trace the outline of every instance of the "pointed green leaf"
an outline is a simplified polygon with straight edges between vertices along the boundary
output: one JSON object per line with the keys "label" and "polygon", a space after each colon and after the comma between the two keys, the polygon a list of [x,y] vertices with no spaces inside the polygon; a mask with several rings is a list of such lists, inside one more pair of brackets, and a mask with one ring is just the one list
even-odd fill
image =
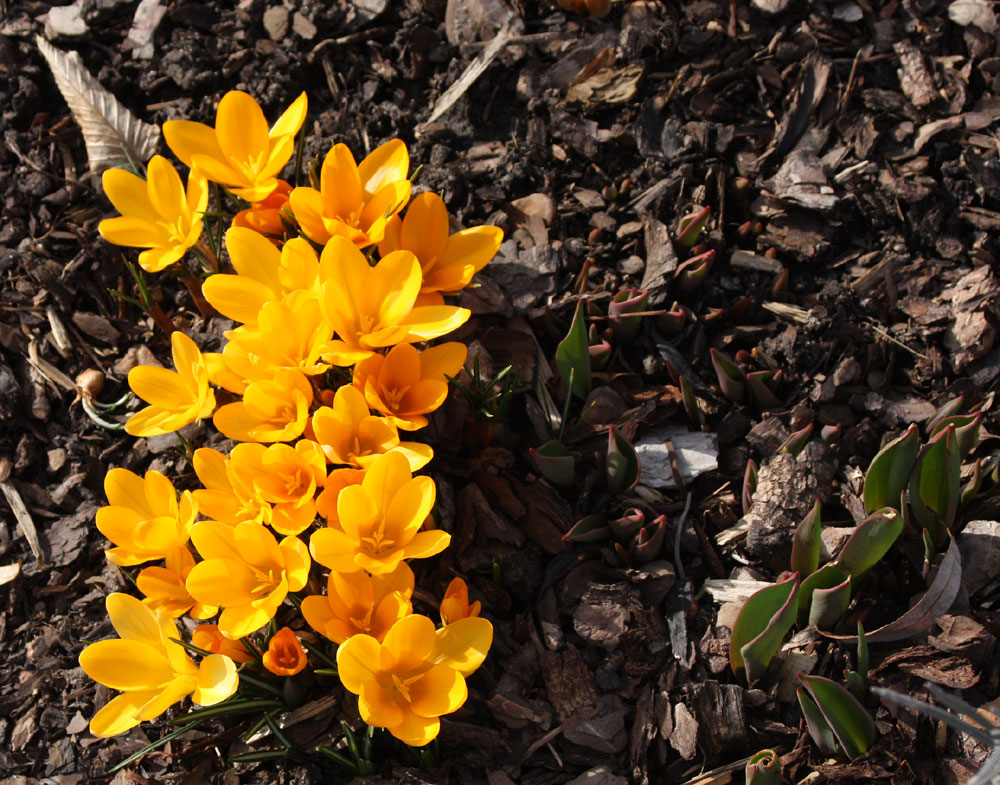
{"label": "pointed green leaf", "polygon": [[910,482],[909,499],[915,521],[919,527],[929,529],[938,545],[942,543],[947,531],[952,528],[961,498],[961,462],[954,425],[948,425],[944,430],[935,435],[921,451]]}
{"label": "pointed green leaf", "polygon": [[791,558],[791,570],[807,576],[816,571],[818,567],[821,548],[821,506],[820,501],[817,497],[813,507],[795,530]]}
{"label": "pointed green leaf", "polygon": [[851,580],[848,578],[841,583],[829,588],[818,588],[813,591],[810,605],[808,622],[819,629],[832,629],[847,610],[851,599]]}
{"label": "pointed green leaf", "polygon": [[906,488],[917,459],[920,439],[916,424],[910,426],[904,434],[886,445],[878,452],[872,461],[865,476],[863,496],[866,511],[869,515],[876,510],[887,506],[898,508],[901,493]]}
{"label": "pointed green leaf", "polygon": [[552,440],[539,447],[529,449],[529,453],[538,471],[550,482],[554,485],[561,488],[572,488],[575,483],[575,458],[559,440]]}
{"label": "pointed green leaf", "polygon": [[873,720],[853,695],[836,683],[823,677],[798,674],[798,677],[815,703],[844,753],[852,759],[866,753],[876,739],[877,731]]}
{"label": "pointed green leaf", "polygon": [[638,455],[630,442],[618,432],[613,424],[609,428],[609,433],[606,465],[605,463],[607,490],[614,495],[618,495],[630,490],[637,484],[640,474],[640,464]]}
{"label": "pointed green leaf", "polygon": [[699,210],[681,219],[678,225],[678,233],[676,242],[681,248],[690,249],[696,244],[698,238],[706,226],[710,216],[711,210],[710,206],[705,206]]}
{"label": "pointed green leaf", "polygon": [[797,620],[800,625],[804,625],[809,621],[812,600],[815,591],[831,589],[850,579],[850,575],[843,569],[834,563],[825,565],[808,576],[801,584],[798,595],[799,599],[799,606],[797,610]]}
{"label": "pointed green leaf", "polygon": [[886,506],[860,523],[843,547],[835,562],[849,574],[855,582],[880,560],[895,542],[903,531],[903,517],[895,510]]}
{"label": "pointed green leaf", "polygon": [[569,332],[559,344],[556,351],[556,364],[562,378],[570,388],[571,393],[580,398],[585,398],[591,387],[591,374],[588,338],[584,315],[584,303],[582,299],[577,305]]}
{"label": "pointed green leaf", "polygon": [[737,403],[742,403],[745,397],[747,386],[745,374],[732,360],[723,353],[714,348],[710,350],[711,361],[716,372],[718,381],[724,395],[731,400]]}
{"label": "pointed green leaf", "polygon": [[837,739],[819,708],[808,692],[803,688],[798,688],[796,694],[810,735],[822,752],[831,755],[837,754]]}
{"label": "pointed green leaf", "polygon": [[610,539],[612,533],[607,524],[607,520],[600,514],[590,514],[579,521],[562,537],[563,541],[575,543],[592,542],[597,542]]}
{"label": "pointed green leaf", "polygon": [[748,682],[752,683],[766,672],[769,663],[795,621],[798,604],[799,577],[797,573],[786,580],[760,590],[749,597],[740,612],[734,625],[730,645],[730,660],[734,673],[744,672]]}

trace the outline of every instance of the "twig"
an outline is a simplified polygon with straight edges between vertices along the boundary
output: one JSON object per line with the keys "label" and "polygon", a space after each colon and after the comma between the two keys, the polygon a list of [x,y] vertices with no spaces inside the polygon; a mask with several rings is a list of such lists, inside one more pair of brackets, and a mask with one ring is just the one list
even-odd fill
{"label": "twig", "polygon": [[19,528],[27,541],[32,552],[40,564],[45,564],[45,559],[38,536],[37,530],[18,490],[10,481],[11,462],[9,458],[3,456],[0,460],[0,491],[6,499],[17,521]]}

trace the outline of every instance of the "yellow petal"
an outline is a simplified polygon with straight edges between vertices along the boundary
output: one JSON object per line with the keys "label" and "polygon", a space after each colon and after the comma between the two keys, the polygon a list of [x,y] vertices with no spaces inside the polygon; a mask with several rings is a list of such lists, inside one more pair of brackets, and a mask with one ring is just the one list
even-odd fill
{"label": "yellow petal", "polygon": [[437,644],[435,651],[436,662],[454,668],[466,677],[479,667],[487,655],[493,639],[493,628],[490,622],[480,617],[467,617],[453,622],[436,632]]}
{"label": "yellow petal", "polygon": [[376,681],[365,681],[360,685],[359,696],[359,712],[365,723],[375,727],[393,727],[404,722],[406,713],[397,702],[395,693],[392,689],[383,687]]}
{"label": "yellow petal", "polygon": [[112,624],[121,639],[144,643],[154,647],[162,646],[161,632],[155,616],[139,599],[123,593],[111,593],[106,600],[106,607]]}
{"label": "yellow petal", "polygon": [[215,130],[209,126],[198,122],[179,120],[181,121],[168,121],[163,124],[163,132],[166,143],[173,153],[189,168],[193,168],[193,157],[196,153],[217,159],[223,159],[223,153],[218,143]]}
{"label": "yellow petal", "polygon": [[385,513],[385,535],[399,543],[409,543],[434,506],[436,491],[435,483],[430,477],[422,476],[408,481],[394,494]]}
{"label": "yellow petal", "polygon": [[148,403],[170,410],[184,410],[196,402],[193,397],[191,388],[176,372],[154,366],[138,366],[129,371],[128,378],[129,385],[135,394]]}
{"label": "yellow petal", "polygon": [[423,668],[428,668],[433,664],[429,659],[434,652],[437,641],[435,634],[435,625],[428,617],[415,614],[399,620],[388,632],[383,642],[379,661],[381,669],[388,672],[415,672]]}
{"label": "yellow petal", "polygon": [[427,349],[420,353],[421,369],[421,375],[427,379],[433,379],[444,380],[448,377],[453,377],[457,375],[464,365],[467,355],[467,346],[460,342],[447,342]]}
{"label": "yellow petal", "polygon": [[368,635],[360,634],[351,637],[337,649],[337,662],[339,677],[344,687],[355,694],[360,693],[361,685],[376,678],[375,670],[378,666],[381,646],[375,639]]}
{"label": "yellow petal", "polygon": [[160,216],[168,220],[175,220],[186,212],[188,208],[187,201],[182,182],[176,170],[170,162],[162,156],[156,155],[149,161],[147,188],[150,203]]}
{"label": "yellow petal", "polygon": [[477,226],[457,232],[449,237],[442,253],[444,263],[451,265],[470,265],[476,273],[485,266],[497,254],[503,239],[503,231],[499,227],[489,226]]}
{"label": "yellow petal", "polygon": [[455,711],[465,703],[468,695],[464,677],[457,671],[443,664],[434,666],[410,687],[410,700],[412,711],[424,717],[435,717]]}
{"label": "yellow petal", "polygon": [[314,560],[320,564],[338,572],[353,572],[359,569],[354,560],[358,545],[356,541],[340,530],[328,527],[314,531],[310,538],[310,552]]}
{"label": "yellow petal", "polygon": [[260,580],[246,564],[239,561],[226,559],[208,559],[195,565],[185,582],[188,592],[202,603],[224,606],[233,606],[251,602],[260,596],[255,592],[260,585]]}
{"label": "yellow petal", "polygon": [[429,340],[443,335],[456,329],[466,322],[472,313],[468,309],[444,305],[442,306],[422,306],[413,308],[400,323],[409,327],[408,340],[415,341]]}
{"label": "yellow petal", "polygon": [[174,704],[182,700],[194,690],[196,681],[192,676],[178,676],[162,688],[160,692],[141,708],[137,716],[140,721],[146,721],[151,720],[159,716]]}
{"label": "yellow petal", "polygon": [[289,106],[275,122],[269,132],[271,138],[283,136],[293,136],[298,133],[306,116],[308,105],[306,93],[303,91]]}
{"label": "yellow petal", "polygon": [[196,171],[209,180],[226,185],[234,186],[245,182],[245,176],[230,165],[227,159],[214,158],[203,154],[194,154],[192,164]]}
{"label": "yellow petal", "polygon": [[323,212],[324,208],[323,195],[317,190],[307,187],[296,187],[289,196],[289,206],[304,234],[311,240],[318,243],[325,243],[332,237],[323,220]]}
{"label": "yellow petal", "polygon": [[98,226],[98,231],[104,239],[113,244],[126,247],[148,248],[162,246],[169,243],[169,239],[164,229],[159,225],[144,218],[132,216],[121,216],[101,221]]}
{"label": "yellow petal", "polygon": [[400,444],[391,451],[401,453],[407,459],[411,472],[417,471],[429,463],[433,456],[433,451],[430,446],[422,443],[414,442],[400,442]]}
{"label": "yellow petal", "polygon": [[376,317],[376,324],[381,327],[397,327],[410,312],[421,285],[420,268],[415,256],[407,251],[397,251],[383,258],[372,270],[368,283],[363,292],[359,310],[363,313]]}
{"label": "yellow petal", "polygon": [[402,723],[388,729],[393,736],[410,746],[417,747],[427,746],[437,736],[440,730],[440,722],[437,717],[425,718],[411,712],[406,714]]}
{"label": "yellow petal", "polygon": [[358,168],[361,185],[368,199],[374,194],[386,183],[407,179],[409,167],[409,156],[405,145],[401,139],[393,139],[380,146],[370,153],[362,162]]}
{"label": "yellow petal", "polygon": [[125,425],[126,433],[136,437],[147,437],[161,435],[174,432],[193,422],[198,419],[196,410],[192,408],[181,412],[151,406],[132,415]]}
{"label": "yellow petal", "polygon": [[352,543],[352,548],[357,549],[362,539],[370,536],[378,521],[380,512],[377,506],[377,498],[363,486],[369,475],[367,474],[361,486],[353,485],[343,489],[338,497],[337,504],[337,513],[344,533]]}
{"label": "yellow petal", "polygon": [[91,733],[99,737],[111,737],[122,733],[138,725],[140,721],[137,717],[143,706],[147,704],[159,694],[159,689],[128,692],[115,697],[97,712],[91,721],[90,726]]}
{"label": "yellow petal", "polygon": [[235,664],[229,657],[221,654],[213,654],[204,658],[199,665],[197,686],[193,695],[194,702],[204,706],[213,705],[222,701],[234,694],[239,684],[239,680]]}
{"label": "yellow petal", "polygon": [[[402,487],[411,480],[413,476],[410,472],[410,466],[406,459],[398,453],[391,452],[380,456],[371,466],[361,483],[362,487],[374,503],[380,514],[385,515],[393,498]],[[340,517],[343,518],[343,513],[339,512]]]}
{"label": "yellow petal", "polygon": [[441,254],[448,239],[449,225],[447,208],[439,195],[430,192],[415,196],[408,208],[402,224],[400,247],[412,251],[417,257],[423,267]]}
{"label": "yellow petal", "polygon": [[257,323],[259,313],[264,305],[275,299],[275,293],[264,284],[245,275],[216,274],[209,277],[203,284],[203,293],[210,304],[223,315],[239,323],[253,325]]}
{"label": "yellow petal", "polygon": [[[296,536],[288,536],[283,538],[279,545],[284,561],[284,567],[289,590],[294,591],[299,591],[305,586],[308,580],[311,561],[308,547]],[[311,513],[311,517],[315,517],[315,513]]]}
{"label": "yellow petal", "polygon": [[186,247],[176,246],[170,246],[172,247],[152,248],[139,254],[138,261],[140,266],[144,271],[152,273],[158,272],[166,268],[180,260],[184,254]]}
{"label": "yellow petal", "polygon": [[418,532],[410,542],[403,549],[403,558],[407,559],[418,558],[426,558],[441,552],[448,547],[451,537],[448,533],[435,530]]}
{"label": "yellow petal", "polygon": [[348,147],[339,142],[331,148],[324,159],[321,169],[321,188],[323,200],[323,216],[346,218],[358,212],[363,202],[362,185],[355,160]]}
{"label": "yellow petal", "polygon": [[263,284],[274,293],[270,299],[276,299],[282,288],[279,272],[281,264],[281,252],[267,238],[255,231],[242,227],[232,227],[226,232],[225,241],[227,250],[239,275],[251,278]]}
{"label": "yellow petal", "polygon": [[90,678],[110,688],[125,691],[157,688],[171,681],[176,675],[164,652],[148,644],[134,640],[114,639],[96,642],[84,649],[79,658],[80,665]]}
{"label": "yellow petal", "polygon": [[[224,154],[234,165],[245,166],[251,172],[259,171],[267,151],[270,147],[269,132],[263,112],[257,102],[249,95],[241,91],[234,90],[226,93],[221,100],[217,109],[215,130],[219,144]],[[248,182],[252,184],[253,180],[248,178]]]}
{"label": "yellow petal", "polygon": [[147,190],[147,181],[132,172],[121,169],[108,169],[102,176],[102,185],[108,198],[119,213],[154,224],[160,220],[160,216],[150,202]]}

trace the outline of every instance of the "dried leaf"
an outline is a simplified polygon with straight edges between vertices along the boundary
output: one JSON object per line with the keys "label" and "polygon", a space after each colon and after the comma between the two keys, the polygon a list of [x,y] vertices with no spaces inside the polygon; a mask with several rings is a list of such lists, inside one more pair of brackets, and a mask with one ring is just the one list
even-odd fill
{"label": "dried leaf", "polygon": [[991,3],[986,0],[956,0],[949,5],[948,12],[949,18],[957,24],[962,26],[973,25],[987,33],[992,34],[998,30],[998,20]]}
{"label": "dried leaf", "polygon": [[160,134],[158,126],[140,121],[119,103],[85,68],[77,52],[65,52],[55,47],[41,36],[35,36],[36,44],[49,65],[59,89],[65,99],[82,131],[87,150],[89,164],[93,172],[98,173],[124,161],[123,146],[136,161],[146,162],[155,153]]}
{"label": "dried leaf", "polygon": [[11,582],[21,573],[21,565],[19,561],[11,564],[0,566],[0,586]]}
{"label": "dried leaf", "polygon": [[[962,574],[961,554],[956,543],[953,539],[927,592],[926,592],[914,606],[896,620],[876,630],[865,633],[868,644],[896,641],[916,636],[932,628],[936,619],[947,611],[955,600],[961,586]],[[821,632],[825,637],[845,642],[856,642],[857,636],[852,635],[833,635]]]}

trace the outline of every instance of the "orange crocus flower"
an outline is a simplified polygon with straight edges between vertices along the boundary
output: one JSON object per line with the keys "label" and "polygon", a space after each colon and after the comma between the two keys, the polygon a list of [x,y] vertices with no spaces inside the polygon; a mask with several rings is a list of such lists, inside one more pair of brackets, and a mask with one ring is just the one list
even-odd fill
{"label": "orange crocus flower", "polygon": [[411,598],[414,588],[414,574],[405,562],[398,565],[395,571],[380,575],[371,575],[363,571],[347,573],[330,572],[326,595],[312,595],[303,599],[301,610],[308,624],[318,632],[335,643],[342,643],[355,634],[367,634],[381,642],[394,623],[412,612]]}
{"label": "orange crocus flower", "polygon": [[163,133],[169,147],[181,161],[210,180],[232,187],[234,195],[251,202],[263,200],[278,187],[277,175],[289,160],[293,152],[295,136],[304,121],[307,109],[307,98],[304,92],[289,106],[270,129],[259,105],[249,94],[233,90],[224,95],[217,108],[215,128],[193,121],[169,121],[163,124]]}
{"label": "orange crocus flower", "polygon": [[441,197],[433,193],[424,193],[415,197],[407,209],[405,217],[394,216],[389,223],[379,249],[382,255],[401,249],[413,252],[420,263],[422,275],[419,304],[424,305],[439,305],[444,303],[442,293],[456,292],[466,287],[476,272],[482,269],[497,253],[503,240],[503,231],[499,227],[484,225],[462,230],[449,236],[449,221],[447,209]]}
{"label": "orange crocus flower", "polygon": [[462,578],[456,577],[451,582],[447,588],[439,609],[443,625],[447,625],[461,618],[478,617],[481,609],[481,604],[478,600],[470,605],[469,600],[468,586]]}
{"label": "orange crocus flower", "polygon": [[233,218],[232,226],[247,228],[267,236],[272,243],[278,244],[286,231],[281,216],[281,211],[287,206],[292,187],[288,182],[278,179],[276,188],[272,193],[262,200],[252,202],[251,207],[238,212]]}
{"label": "orange crocus flower", "polygon": [[359,248],[379,243],[383,237],[388,218],[400,210],[409,199],[411,185],[407,178],[409,159],[405,144],[398,138],[380,146],[365,158],[359,166],[345,144],[335,144],[324,158],[320,174],[320,191],[310,187],[295,187],[289,198],[290,206],[304,234],[315,242],[324,244],[335,236],[343,237]]}
{"label": "orange crocus flower", "polygon": [[385,355],[373,355],[357,364],[354,371],[353,385],[362,391],[369,406],[383,414],[401,430],[415,430],[427,426],[425,414],[435,410],[443,404],[448,394],[448,377],[457,375],[466,360],[467,346],[458,342],[449,342],[419,352],[410,344],[397,344]]}
{"label": "orange crocus flower", "polygon": [[293,676],[301,672],[307,666],[307,656],[297,636],[289,627],[283,627],[270,638],[267,651],[263,655],[262,662],[266,669],[279,676]]}

